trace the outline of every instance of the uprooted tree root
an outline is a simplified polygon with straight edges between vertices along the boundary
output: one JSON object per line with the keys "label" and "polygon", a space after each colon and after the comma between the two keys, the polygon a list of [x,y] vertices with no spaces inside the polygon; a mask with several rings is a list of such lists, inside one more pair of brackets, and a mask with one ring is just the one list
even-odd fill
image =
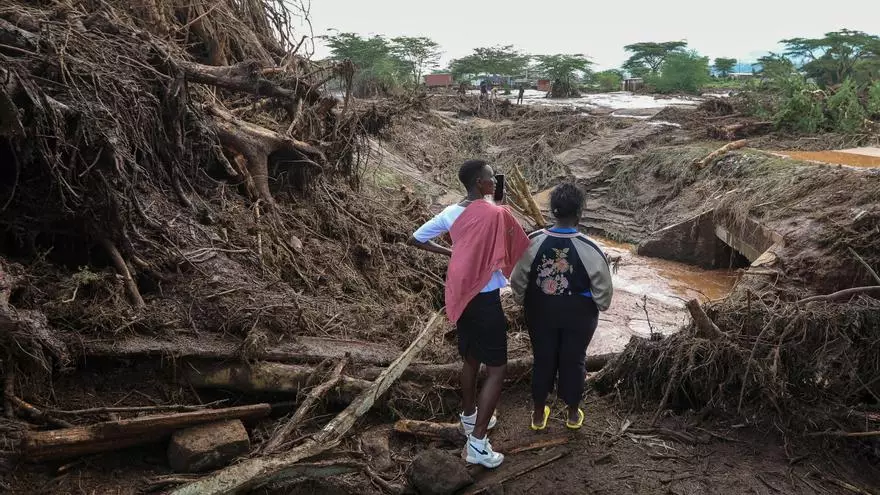
{"label": "uprooted tree root", "polygon": [[865,297],[843,304],[812,303],[800,305],[751,296],[735,302],[728,302],[710,307],[708,313],[724,334],[714,339],[697,337],[694,327],[660,341],[633,339],[620,356],[601,372],[595,381],[596,388],[605,393],[617,391],[634,402],[646,401],[676,410],[714,410],[767,420],[795,433],[859,432],[866,430],[866,412],[880,403],[880,341],[877,337],[880,326],[880,301]]}

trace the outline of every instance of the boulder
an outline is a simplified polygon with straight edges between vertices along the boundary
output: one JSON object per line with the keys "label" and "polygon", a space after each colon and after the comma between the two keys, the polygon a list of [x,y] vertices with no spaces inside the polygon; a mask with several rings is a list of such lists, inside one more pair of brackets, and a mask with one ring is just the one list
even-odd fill
{"label": "boulder", "polygon": [[466,468],[465,462],[453,455],[438,449],[429,449],[416,456],[407,473],[408,480],[417,493],[424,495],[450,495],[473,483],[473,479]]}
{"label": "boulder", "polygon": [[214,422],[196,426],[175,432],[172,437],[168,450],[168,458],[170,466],[177,472],[188,473],[195,473],[209,471],[227,465],[235,458],[246,453],[250,450],[250,442],[247,431],[239,419]]}

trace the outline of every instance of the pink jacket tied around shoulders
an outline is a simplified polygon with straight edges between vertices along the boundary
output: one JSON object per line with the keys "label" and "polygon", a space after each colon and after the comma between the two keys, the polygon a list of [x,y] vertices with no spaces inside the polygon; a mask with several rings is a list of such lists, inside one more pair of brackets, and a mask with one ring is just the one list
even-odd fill
{"label": "pink jacket tied around shoulders", "polygon": [[446,311],[451,322],[456,323],[468,304],[488,283],[495,271],[501,270],[505,277],[509,277],[517,262],[529,246],[529,240],[519,223],[507,209],[484,200],[477,200],[468,205],[454,223],[449,231],[453,244],[452,254],[448,269],[445,289]]}

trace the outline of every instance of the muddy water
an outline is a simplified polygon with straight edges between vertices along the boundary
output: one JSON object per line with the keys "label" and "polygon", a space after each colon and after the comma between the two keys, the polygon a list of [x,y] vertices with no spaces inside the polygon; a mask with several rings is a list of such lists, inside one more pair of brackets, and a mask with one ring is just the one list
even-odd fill
{"label": "muddy water", "polygon": [[817,151],[813,152],[801,151],[787,151],[779,153],[795,159],[838,165],[844,165],[861,168],[880,168],[880,148],[856,148],[858,149],[833,151]]}
{"label": "muddy water", "polygon": [[621,351],[632,336],[649,337],[652,331],[663,334],[673,333],[689,321],[684,305],[685,300],[696,298],[702,301],[724,297],[731,291],[738,277],[734,270],[706,270],[686,264],[636,255],[632,245],[616,243],[605,239],[591,237],[611,256],[621,256],[618,272],[613,275],[615,294],[611,309],[600,315],[600,323],[589,349],[588,354],[598,354]]}
{"label": "muddy water", "polygon": [[[621,351],[632,336],[650,337],[651,331],[666,334],[673,333],[688,322],[689,317],[684,306],[685,301],[694,298],[704,301],[722,298],[730,292],[737,280],[737,273],[733,270],[707,270],[694,266],[666,260],[635,255],[635,245],[589,236],[611,257],[620,256],[620,261],[617,272],[613,276],[615,292],[611,308],[600,316],[600,323],[588,350],[588,354],[599,354]],[[533,196],[537,204],[547,215],[549,208],[550,188]]]}

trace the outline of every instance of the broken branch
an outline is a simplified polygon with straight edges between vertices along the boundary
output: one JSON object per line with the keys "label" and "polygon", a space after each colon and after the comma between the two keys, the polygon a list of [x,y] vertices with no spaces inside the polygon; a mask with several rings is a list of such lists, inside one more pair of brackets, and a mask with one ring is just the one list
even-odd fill
{"label": "broken branch", "polygon": [[716,340],[727,337],[714,322],[710,319],[696,299],[691,299],[685,304],[692,317],[696,327],[697,332],[697,336],[712,340]]}
{"label": "broken branch", "polygon": [[748,140],[739,140],[727,144],[706,156],[704,159],[694,161],[694,167],[699,170],[712,164],[716,160],[731,151],[743,148],[748,144]]}
{"label": "broken branch", "polygon": [[276,431],[273,436],[267,443],[264,449],[265,453],[273,453],[278,452],[284,443],[288,441],[291,434],[294,430],[310,411],[315,404],[327,393],[338,385],[342,379],[342,372],[344,367],[348,364],[349,359],[347,356],[337,363],[327,381],[313,388],[288,422]]}
{"label": "broken branch", "polygon": [[866,287],[859,287],[841,290],[827,295],[820,295],[808,297],[797,301],[797,304],[803,304],[815,301],[838,301],[857,294],[872,293],[880,293],[880,286],[868,286]]}
{"label": "broken branch", "polygon": [[125,261],[116,247],[108,238],[101,238],[100,243],[111,258],[117,271],[122,278],[133,305],[138,309],[145,307],[145,303],[136,285]]}

